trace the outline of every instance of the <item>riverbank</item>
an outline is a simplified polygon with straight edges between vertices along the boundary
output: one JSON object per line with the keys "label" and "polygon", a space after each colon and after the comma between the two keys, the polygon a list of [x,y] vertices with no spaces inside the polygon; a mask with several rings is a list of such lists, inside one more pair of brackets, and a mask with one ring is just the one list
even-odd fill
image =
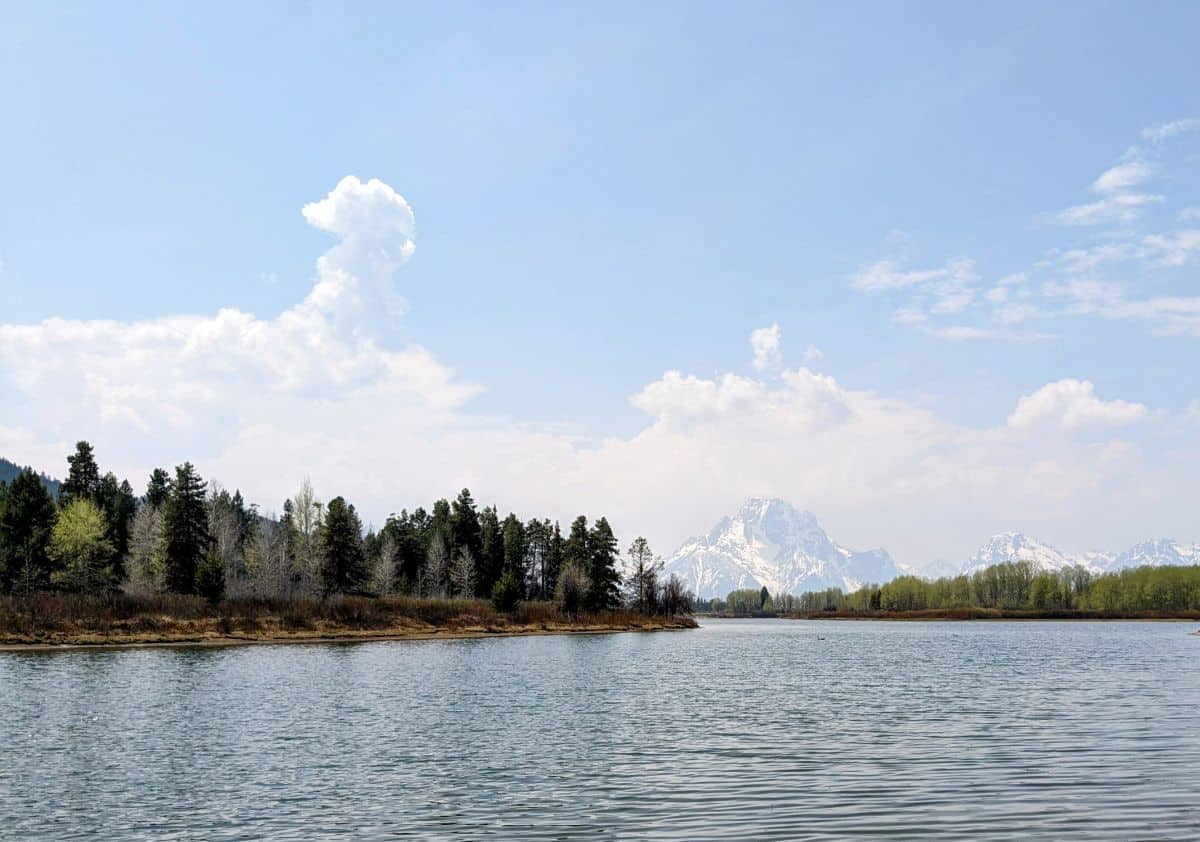
{"label": "riverbank", "polygon": [[41,594],[22,600],[9,598],[0,602],[0,651],[45,651],[62,649],[164,646],[224,646],[400,640],[438,640],[561,634],[597,634],[636,631],[680,630],[697,627],[692,617],[656,617],[623,610],[587,613],[574,617],[563,616],[550,602],[524,602],[512,613],[496,612],[488,601],[468,599],[424,599],[408,597],[337,597],[326,600],[228,600],[214,606],[195,597],[161,595],[141,597],[122,595],[93,599],[55,594]]}
{"label": "riverbank", "polygon": [[[995,621],[1012,620],[1087,620],[1200,621],[1200,611],[1135,611],[1131,612],[1057,609],[1049,610],[959,608],[955,609],[931,609],[908,611],[881,611],[865,612],[843,611],[816,611],[785,614],[775,613],[759,613],[748,618],[798,620],[960,621],[989,620]],[[747,619],[747,617],[697,613],[697,617],[708,619]]]}

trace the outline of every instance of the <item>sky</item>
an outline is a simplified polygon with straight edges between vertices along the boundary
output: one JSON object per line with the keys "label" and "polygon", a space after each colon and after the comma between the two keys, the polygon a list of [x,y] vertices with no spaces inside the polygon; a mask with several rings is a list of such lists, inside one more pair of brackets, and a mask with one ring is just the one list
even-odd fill
{"label": "sky", "polygon": [[884,546],[903,564],[965,559],[994,532],[1021,530],[1068,550],[1119,549],[1155,536],[1200,542],[1194,487],[1200,474],[1200,126],[1200,6],[1193,3],[1130,4],[459,4],[205,3],[0,5],[0,455],[60,476],[76,439],[92,441],[101,463],[141,487],[152,467],[183,462],[273,511],[310,475],[319,497],[346,496],[371,523],[469,486],[477,499],[526,516],[608,515],[623,544],[642,533],[664,555],[751,496],[778,496],[815,513],[837,541],[856,548]]}

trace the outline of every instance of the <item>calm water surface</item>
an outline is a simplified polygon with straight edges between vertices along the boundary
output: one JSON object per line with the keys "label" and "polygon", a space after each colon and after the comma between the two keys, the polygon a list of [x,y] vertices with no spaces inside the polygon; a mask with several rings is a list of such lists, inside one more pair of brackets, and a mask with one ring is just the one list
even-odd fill
{"label": "calm water surface", "polygon": [[872,834],[905,837],[1200,838],[1200,641],[1191,625],[1165,623],[807,623],[769,621],[712,621],[696,632],[442,642],[0,655],[0,839],[651,838],[840,838]]}

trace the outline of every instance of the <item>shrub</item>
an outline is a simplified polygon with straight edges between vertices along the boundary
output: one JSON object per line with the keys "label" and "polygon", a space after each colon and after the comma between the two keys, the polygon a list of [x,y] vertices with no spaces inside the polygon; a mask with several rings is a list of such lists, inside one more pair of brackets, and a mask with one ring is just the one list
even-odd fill
{"label": "shrub", "polygon": [[524,595],[524,591],[521,581],[509,570],[503,574],[493,587],[492,596],[492,604],[496,611],[503,613],[512,613],[516,608]]}

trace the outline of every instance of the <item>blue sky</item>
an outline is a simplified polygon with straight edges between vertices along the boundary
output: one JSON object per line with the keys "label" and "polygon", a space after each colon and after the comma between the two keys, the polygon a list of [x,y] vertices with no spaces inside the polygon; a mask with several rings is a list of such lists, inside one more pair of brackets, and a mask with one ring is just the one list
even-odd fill
{"label": "blue sky", "polygon": [[[1165,533],[1196,541],[1194,517],[1177,501],[1193,465],[1200,313],[1195,310],[1200,195],[1199,6],[1188,4],[982,4],[530,5],[257,4],[0,5],[0,104],[8,130],[0,135],[0,324],[12,327],[0,352],[0,451],[55,471],[62,445],[86,435],[131,475],[184,458],[273,505],[308,471],[327,496],[343,492],[375,519],[466,483],[503,506],[614,512],[623,533],[647,532],[663,552],[750,493],[780,494],[822,516],[843,542],[886,545],[908,562],[963,554],[993,530],[1024,527],[1076,550]],[[405,308],[357,302],[369,319],[322,311],[355,364],[309,381],[277,365],[250,382],[218,347],[200,366],[188,353],[156,374],[138,369],[148,352],[135,338],[167,317],[214,317],[224,308],[276,325],[322,277],[313,262],[349,230],[306,223],[301,208],[328,195],[348,175],[381,181],[414,211],[416,249],[391,281]],[[905,439],[882,453],[909,453],[890,473],[855,466],[824,437],[837,436],[852,453],[877,427],[815,427],[783,373],[802,369],[854,397],[828,419],[870,417],[855,399],[903,404]],[[382,447],[392,426],[396,451],[378,475],[352,463],[355,441]],[[1023,396],[1058,412],[1038,441],[1013,417]],[[756,370],[747,337],[778,324],[782,358]],[[98,382],[129,400],[172,404],[171,412],[120,411],[88,390]],[[245,430],[293,442],[276,461],[253,462]],[[401,401],[393,387],[419,348],[434,369]],[[960,531],[943,527],[946,500],[966,501]],[[720,421],[677,410],[711,398]],[[125,349],[89,373],[100,343]],[[363,340],[406,357],[367,360]],[[41,353],[54,364],[36,376],[20,368]],[[468,457],[499,437],[504,458]],[[668,371],[690,380],[662,399]],[[126,325],[97,339],[97,319]],[[760,421],[775,426],[743,440],[737,435]],[[309,458],[307,448],[333,449],[339,459]],[[983,478],[1023,495],[996,494]],[[1004,465],[977,455],[1005,451]],[[258,407],[253,395],[284,396]],[[1119,511],[1120,525],[1094,526]]]}

